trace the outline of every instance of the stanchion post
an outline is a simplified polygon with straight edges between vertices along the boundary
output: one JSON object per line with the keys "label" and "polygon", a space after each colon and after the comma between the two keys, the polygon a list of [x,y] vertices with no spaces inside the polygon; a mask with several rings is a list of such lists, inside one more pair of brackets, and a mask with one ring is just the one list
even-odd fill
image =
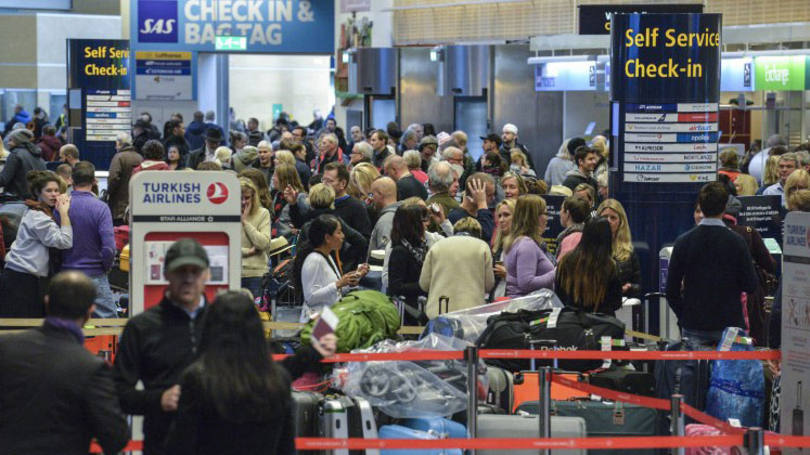
{"label": "stanchion post", "polygon": [[[551,438],[551,392],[550,394],[552,367],[548,366],[544,366],[539,369],[539,390],[540,410],[538,418],[539,424],[539,438]],[[543,449],[541,452],[542,455],[550,455],[549,449]]]}
{"label": "stanchion post", "polygon": [[[673,436],[685,436],[684,425],[684,417],[681,410],[681,405],[685,396],[679,394],[673,394],[671,397],[671,431]],[[672,448],[672,455],[685,455],[685,447]]]}
{"label": "stanchion post", "polygon": [[745,440],[745,445],[748,455],[764,455],[764,432],[762,428],[758,427],[753,427],[746,431]]}
{"label": "stanchion post", "polygon": [[[467,363],[467,388],[468,392],[467,415],[467,432],[469,438],[477,438],[477,417],[478,399],[477,392],[478,363],[479,359],[478,352],[478,348],[474,346],[468,346],[465,350],[465,359]],[[471,455],[475,455],[475,449],[471,449],[467,451]]]}

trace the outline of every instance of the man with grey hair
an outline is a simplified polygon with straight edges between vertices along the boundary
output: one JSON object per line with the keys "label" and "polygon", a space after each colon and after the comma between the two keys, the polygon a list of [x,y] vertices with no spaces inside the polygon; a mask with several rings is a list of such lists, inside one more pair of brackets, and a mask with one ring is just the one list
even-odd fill
{"label": "man with grey hair", "polygon": [[434,202],[443,209],[445,216],[461,205],[450,195],[458,189],[458,177],[449,163],[441,161],[431,166],[428,172],[429,180],[428,184],[431,195],[427,202],[429,208]]}
{"label": "man with grey hair", "polygon": [[420,141],[420,137],[418,132],[411,129],[409,129],[404,132],[400,141],[399,152],[400,155],[406,151],[412,149],[416,149]]}
{"label": "man with grey hair", "polygon": [[793,153],[787,153],[780,156],[778,162],[779,182],[769,186],[763,191],[762,195],[777,195],[781,196],[781,201],[783,206],[786,206],[784,187],[786,181],[790,174],[799,168],[800,164],[797,156]]}
{"label": "man with grey hair", "polygon": [[757,153],[750,161],[748,164],[748,173],[756,178],[761,185],[764,174],[764,168],[771,148],[777,146],[787,146],[788,142],[786,138],[778,134],[774,134],[769,137],[766,142],[766,148]]}
{"label": "man with grey hair", "polygon": [[794,153],[799,161],[800,166],[807,172],[810,168],[810,152],[806,150],[799,150]]}
{"label": "man with grey hair", "polygon": [[26,177],[27,173],[32,170],[45,170],[46,166],[41,156],[41,150],[32,143],[33,133],[26,129],[16,129],[9,134],[7,138],[10,151],[3,169],[0,173],[0,185],[6,193],[12,194],[22,200],[32,198]]}
{"label": "man with grey hair", "polygon": [[422,139],[424,135],[424,128],[422,124],[417,123],[413,123],[409,125],[408,126],[406,130],[410,130],[414,131],[417,135],[417,141]]}
{"label": "man with grey hair", "polygon": [[371,163],[373,158],[373,150],[370,144],[364,141],[354,143],[350,156],[350,161],[349,165],[352,167],[362,162]]}
{"label": "man with grey hair", "polygon": [[350,137],[350,141],[348,144],[348,149],[346,150],[352,151],[355,145],[366,140],[365,136],[360,126],[354,125],[349,129]]}
{"label": "man with grey hair", "polygon": [[348,164],[348,157],[344,156],[338,145],[338,137],[333,133],[327,133],[322,135],[319,144],[319,154],[316,169],[316,174],[322,174],[326,165],[332,162],[337,162],[345,164]]}
{"label": "man with grey hair", "polygon": [[128,224],[128,220],[124,216],[129,203],[129,182],[131,178],[133,170],[141,164],[143,160],[143,156],[135,151],[135,149],[131,144],[131,136],[127,133],[123,132],[118,134],[116,141],[116,148],[117,152],[112,158],[109,169],[109,174],[107,182],[108,202],[112,216],[114,225],[119,225]]}

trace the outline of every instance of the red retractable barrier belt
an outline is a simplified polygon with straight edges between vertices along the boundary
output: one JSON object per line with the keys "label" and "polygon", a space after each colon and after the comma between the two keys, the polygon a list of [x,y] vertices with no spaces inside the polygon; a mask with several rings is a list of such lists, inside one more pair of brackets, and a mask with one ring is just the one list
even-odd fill
{"label": "red retractable barrier belt", "polygon": [[810,447],[810,436],[795,436],[773,435],[766,434],[764,437],[764,445],[776,447],[785,447],[806,448]]}
{"label": "red retractable barrier belt", "polygon": [[[143,450],[143,441],[129,441],[127,445],[120,452],[139,451]],[[94,440],[91,444],[89,452],[92,453],[103,453],[102,449]]]}
{"label": "red retractable barrier belt", "polygon": [[[561,351],[507,350],[480,350],[479,358],[508,359],[603,359],[626,360],[776,360],[781,358],[780,351],[771,350],[763,351]],[[413,351],[397,353],[370,353],[338,354],[322,360],[326,363],[360,362],[377,361],[416,361],[439,360],[463,360],[464,351],[431,351]],[[285,354],[273,355],[274,360],[279,361],[289,356]]]}
{"label": "red retractable barrier belt", "polygon": [[296,450],[324,450],[347,449],[351,450],[374,449],[449,449],[453,448],[468,449],[631,449],[685,447],[703,447],[707,446],[726,447],[743,445],[742,435],[728,435],[726,436],[710,436],[688,437],[662,436],[599,438],[550,438],[546,439],[504,438],[458,439],[415,440],[409,439],[364,439],[360,438],[342,439],[312,438],[296,438]]}

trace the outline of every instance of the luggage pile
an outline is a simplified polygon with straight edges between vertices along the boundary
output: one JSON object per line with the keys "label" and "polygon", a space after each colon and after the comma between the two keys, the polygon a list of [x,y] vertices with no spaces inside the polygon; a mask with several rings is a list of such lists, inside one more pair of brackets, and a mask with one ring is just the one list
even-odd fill
{"label": "luggage pile", "polygon": [[[552,381],[550,388],[551,437],[583,437],[652,436],[672,434],[667,411],[604,399],[577,388],[576,382],[644,397],[670,398],[673,393],[685,394],[685,402],[722,420],[736,418],[745,426],[758,426],[762,420],[762,368],[758,361],[676,361],[637,363],[574,359],[562,360],[487,359],[477,365],[478,389],[468,390],[466,360],[419,361],[351,362],[334,370],[330,383],[332,388],[324,393],[296,392],[296,434],[300,437],[370,438],[423,440],[467,437],[467,407],[470,392],[478,396],[476,435],[480,438],[536,438],[540,436],[539,414],[543,408],[540,402],[539,367],[550,366],[554,375],[568,378],[570,386]],[[448,313],[432,320],[418,340],[395,341],[390,333],[371,346],[354,347],[352,353],[393,353],[431,350],[461,351],[471,344],[481,349],[590,350],[632,349],[659,350],[661,345],[632,345],[625,341],[625,325],[613,316],[583,312],[556,306],[553,294],[537,300],[508,301],[455,313]],[[697,346],[687,340],[666,347],[670,350],[700,350],[705,349],[752,350],[744,331],[729,328],[720,346]],[[444,450],[397,450],[335,451],[345,455],[372,453],[376,455],[433,454],[462,455],[462,449]],[[350,311],[341,310],[340,326],[353,327],[357,323],[346,320],[366,313],[357,309]],[[485,454],[537,452],[505,449],[476,451]],[[634,455],[657,455],[658,449],[634,449]],[[370,324],[376,329],[392,327],[385,310],[384,322]],[[558,450],[566,455],[584,455],[585,450]],[[598,450],[596,455],[619,455],[619,450]]]}

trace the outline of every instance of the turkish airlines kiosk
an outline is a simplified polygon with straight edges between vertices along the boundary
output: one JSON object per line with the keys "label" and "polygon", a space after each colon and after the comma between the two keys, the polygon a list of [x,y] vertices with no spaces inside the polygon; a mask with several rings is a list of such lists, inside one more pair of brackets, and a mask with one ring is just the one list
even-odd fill
{"label": "turkish airlines kiosk", "polygon": [[131,264],[130,273],[130,317],[160,303],[167,284],[163,271],[166,251],[173,242],[181,238],[194,238],[204,246],[208,254],[210,263],[210,276],[205,292],[210,302],[222,290],[238,290],[241,286],[241,189],[236,173],[220,171],[141,171],[130,180],[130,210],[131,216],[130,249]]}

